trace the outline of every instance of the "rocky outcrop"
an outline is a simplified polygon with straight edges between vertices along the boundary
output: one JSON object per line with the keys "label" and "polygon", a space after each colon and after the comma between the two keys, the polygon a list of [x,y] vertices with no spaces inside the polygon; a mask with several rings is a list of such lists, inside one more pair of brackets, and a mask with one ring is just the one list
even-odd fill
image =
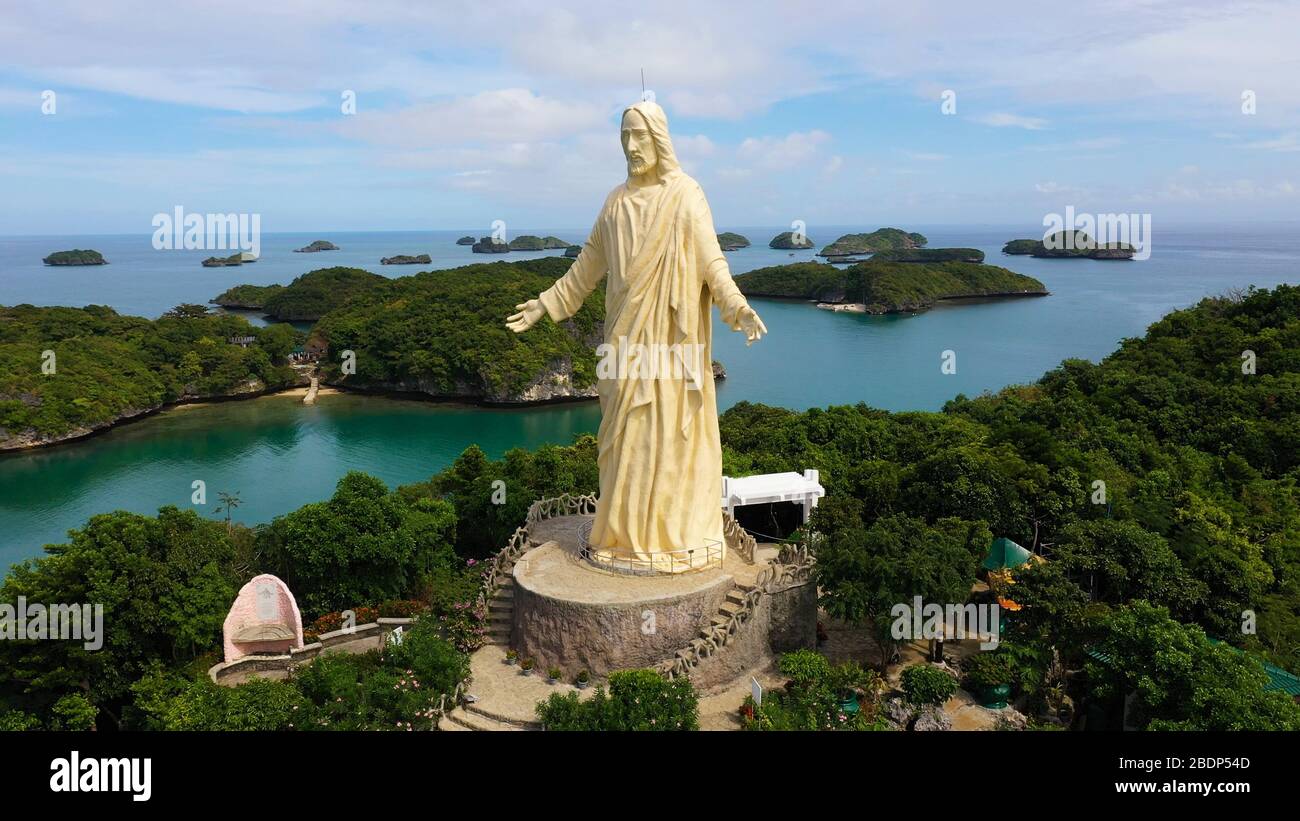
{"label": "rocky outcrop", "polygon": [[299,249],[295,249],[295,253],[313,253],[323,251],[339,250],[339,248],[331,242],[323,240],[317,240]]}
{"label": "rocky outcrop", "polygon": [[1052,234],[1043,240],[1026,239],[1010,240],[1001,251],[1008,255],[1028,255],[1038,258],[1083,258],[1105,260],[1130,260],[1135,256],[1135,250],[1132,246],[1122,243],[1099,243],[1084,231],[1074,231],[1072,236],[1065,231]]}
{"label": "rocky outcrop", "polygon": [[473,253],[488,253],[493,254],[510,252],[511,248],[509,243],[497,240],[490,236],[483,237],[477,242],[473,244],[472,249]]}
{"label": "rocky outcrop", "polygon": [[235,254],[228,257],[211,257],[204,259],[201,263],[203,267],[216,267],[239,266],[243,264],[242,254]]}
{"label": "rocky outcrop", "polygon": [[474,237],[469,235],[460,237],[456,241],[456,245],[466,246],[470,246],[474,245],[476,241]]}
{"label": "rocky outcrop", "polygon": [[814,243],[806,235],[796,240],[794,233],[790,231],[786,231],[775,236],[769,243],[769,247],[774,249],[789,250],[809,249],[814,247]]}
{"label": "rocky outcrop", "polygon": [[570,247],[570,243],[553,236],[541,237],[530,235],[521,235],[510,241],[509,246],[511,250],[520,251],[533,251],[563,249]]}
{"label": "rocky outcrop", "polygon": [[43,264],[50,266],[82,266],[103,265],[108,263],[98,251],[87,249],[76,249],[72,250],[54,252],[43,258]]}
{"label": "rocky outcrop", "polygon": [[732,251],[747,247],[751,244],[747,238],[737,233],[731,232],[725,232],[717,234],[717,238],[720,248],[724,251]]}
{"label": "rocky outcrop", "polygon": [[431,264],[431,258],[429,254],[420,254],[418,255],[399,255],[381,258],[381,264],[386,265],[419,264]]}
{"label": "rocky outcrop", "polygon": [[829,257],[861,255],[887,250],[898,250],[919,248],[927,244],[927,238],[918,233],[909,233],[896,228],[882,228],[869,233],[850,234],[844,235],[818,252],[818,256]]}
{"label": "rocky outcrop", "polygon": [[577,258],[583,247],[579,245],[571,245],[565,248],[564,256],[568,258]]}
{"label": "rocky outcrop", "polygon": [[516,237],[509,242],[510,249],[516,251],[533,251],[544,250],[545,246],[545,241],[540,237],[532,235],[522,235]]}

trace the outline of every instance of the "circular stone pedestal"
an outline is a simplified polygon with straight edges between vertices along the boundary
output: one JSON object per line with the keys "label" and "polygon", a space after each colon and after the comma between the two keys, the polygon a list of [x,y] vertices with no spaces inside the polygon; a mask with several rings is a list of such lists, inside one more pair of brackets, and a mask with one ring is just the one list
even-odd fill
{"label": "circular stone pedestal", "polygon": [[[567,679],[586,669],[594,677],[603,677],[613,670],[650,667],[670,657],[693,640],[718,612],[736,580],[726,565],[739,560],[729,556],[722,567],[675,575],[635,576],[604,570],[581,558],[577,530],[581,522],[573,521],[571,526],[557,526],[538,536],[550,540],[521,556],[514,568],[513,646],[521,659],[532,658],[541,672],[559,666]],[[578,521],[585,517],[563,517]]]}

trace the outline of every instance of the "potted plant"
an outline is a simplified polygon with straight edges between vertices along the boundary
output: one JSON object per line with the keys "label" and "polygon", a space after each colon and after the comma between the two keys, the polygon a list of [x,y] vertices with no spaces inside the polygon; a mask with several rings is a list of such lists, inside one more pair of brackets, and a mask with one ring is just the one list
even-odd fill
{"label": "potted plant", "polygon": [[587,670],[583,669],[577,674],[575,682],[577,687],[580,689],[586,689],[590,683],[590,676]]}
{"label": "potted plant", "polygon": [[559,681],[562,676],[562,670],[558,667],[551,667],[548,671],[548,684],[554,685]]}
{"label": "potted plant", "polygon": [[533,658],[526,658],[520,661],[521,675],[530,675],[535,665]]}
{"label": "potted plant", "polygon": [[849,661],[831,669],[827,681],[835,695],[839,710],[851,718],[859,713],[864,698],[870,703],[874,700],[882,685],[881,677],[874,671],[865,669],[855,662]]}
{"label": "potted plant", "polygon": [[512,666],[518,664],[518,654],[516,650],[511,649],[506,651],[505,658],[506,663]]}
{"label": "potted plant", "polygon": [[746,724],[753,721],[755,717],[755,706],[752,696],[746,696],[739,710],[742,720]]}
{"label": "potted plant", "polygon": [[1010,658],[1004,653],[982,652],[967,659],[964,665],[967,688],[979,695],[982,706],[991,709],[1001,709],[1006,707],[1011,693],[1010,684],[1013,674]]}

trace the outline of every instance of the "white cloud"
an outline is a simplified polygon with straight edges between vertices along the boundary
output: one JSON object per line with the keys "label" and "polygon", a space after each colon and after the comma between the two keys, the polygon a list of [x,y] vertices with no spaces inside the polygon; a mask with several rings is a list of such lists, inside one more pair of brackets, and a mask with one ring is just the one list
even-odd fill
{"label": "white cloud", "polygon": [[949,155],[941,153],[929,152],[904,151],[904,156],[911,160],[925,162],[938,162],[950,159]]}
{"label": "white cloud", "polygon": [[387,111],[359,112],[355,115],[340,118],[335,128],[342,135],[376,144],[417,148],[466,144],[518,144],[573,136],[588,129],[607,124],[610,112],[590,103],[560,100],[539,96],[525,89],[500,89]]}
{"label": "white cloud", "polygon": [[1036,117],[1032,117],[1003,112],[990,113],[972,118],[974,122],[994,127],[1012,127],[1030,130],[1043,130],[1047,124],[1046,120]]}
{"label": "white cloud", "polygon": [[1300,133],[1290,132],[1271,139],[1262,140],[1246,143],[1245,148],[1278,152],[1295,152],[1300,151]]}
{"label": "white cloud", "polygon": [[736,149],[737,160],[759,168],[773,170],[781,169],[788,170],[806,166],[810,160],[817,156],[822,146],[831,141],[830,135],[823,131],[814,129],[806,132],[793,132],[783,137],[756,137],[746,138]]}

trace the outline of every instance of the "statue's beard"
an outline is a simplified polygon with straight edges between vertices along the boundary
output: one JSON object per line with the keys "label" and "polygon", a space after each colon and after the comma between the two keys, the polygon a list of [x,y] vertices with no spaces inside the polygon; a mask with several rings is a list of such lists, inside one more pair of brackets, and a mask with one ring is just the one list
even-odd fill
{"label": "statue's beard", "polygon": [[644,176],[653,170],[655,165],[643,158],[633,158],[628,160],[628,171],[631,176],[638,177]]}

